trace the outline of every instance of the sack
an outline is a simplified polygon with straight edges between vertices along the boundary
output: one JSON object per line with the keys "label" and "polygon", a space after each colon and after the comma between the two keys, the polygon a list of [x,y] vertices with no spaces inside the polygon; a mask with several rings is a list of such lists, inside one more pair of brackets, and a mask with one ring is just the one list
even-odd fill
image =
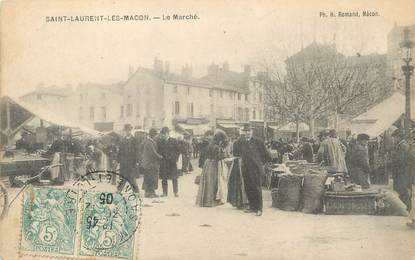
{"label": "sack", "polygon": [[381,192],[382,197],[381,199],[377,201],[378,211],[379,215],[396,216],[402,216],[407,217],[408,213],[406,205],[399,199],[399,197],[392,192],[387,190],[385,190]]}
{"label": "sack", "polygon": [[194,184],[195,183],[197,185],[201,184],[200,183],[201,175],[197,175],[195,178]]}
{"label": "sack", "polygon": [[325,181],[328,175],[324,174],[307,174],[304,176],[304,180],[302,196],[302,203],[303,207],[302,212],[305,213],[318,213],[322,208],[322,197],[324,193],[325,187]]}
{"label": "sack", "polygon": [[291,174],[282,174],[279,179],[277,196],[276,201],[276,206],[280,209],[290,211],[297,211],[300,205],[301,193],[302,176]]}

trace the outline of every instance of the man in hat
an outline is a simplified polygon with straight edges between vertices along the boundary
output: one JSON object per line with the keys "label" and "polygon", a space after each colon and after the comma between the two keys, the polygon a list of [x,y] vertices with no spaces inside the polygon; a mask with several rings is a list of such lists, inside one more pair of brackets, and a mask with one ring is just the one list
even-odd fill
{"label": "man in hat", "polygon": [[241,157],[241,169],[244,182],[245,191],[248,199],[249,207],[245,212],[250,213],[256,213],[257,216],[261,216],[263,207],[262,194],[262,185],[261,180],[264,173],[264,164],[272,161],[269,151],[266,149],[264,141],[258,138],[253,136],[253,129],[249,124],[245,124],[240,130],[240,137],[235,142],[233,146],[233,152],[234,156]]}
{"label": "man in hat", "polygon": [[319,149],[317,153],[317,161],[321,163],[324,166],[328,166],[330,172],[337,173],[347,173],[347,168],[345,160],[346,148],[340,141],[337,137],[337,132],[333,129],[329,131],[325,131],[320,134],[322,141],[320,145]]}
{"label": "man in hat", "polygon": [[392,134],[393,140],[394,138],[395,148],[392,153],[391,160],[391,166],[393,181],[393,186],[394,190],[398,193],[399,197],[404,204],[409,208],[410,202],[410,183],[409,178],[410,176],[409,153],[410,144],[406,139],[401,129],[396,129]]}
{"label": "man in hat", "polygon": [[155,138],[157,135],[157,129],[151,128],[148,135],[148,138],[144,139],[142,145],[143,152],[141,162],[141,167],[143,170],[144,177],[143,188],[145,191],[145,197],[150,198],[158,197],[155,191],[158,187],[158,175],[159,171],[160,163],[163,158],[157,151]]}
{"label": "man in hat", "polygon": [[136,169],[138,160],[137,153],[137,143],[134,137],[131,132],[133,128],[130,123],[124,126],[125,136],[121,139],[119,147],[118,159],[120,166],[120,175],[123,177],[118,187],[118,191],[122,191],[127,181],[130,183],[134,192],[138,193],[139,189],[136,181],[137,175],[137,171]]}
{"label": "man in hat", "polygon": [[309,163],[312,163],[313,161],[313,149],[312,145],[307,137],[302,137],[301,140],[301,146],[300,150],[302,155],[303,160],[305,160]]}
{"label": "man in hat", "polygon": [[142,163],[143,153],[143,148],[144,142],[147,138],[147,132],[141,129],[140,129],[136,131],[134,135],[136,139],[137,143],[137,149],[138,167],[138,175],[143,175]]}
{"label": "man in hat", "polygon": [[370,167],[369,162],[368,149],[367,145],[370,138],[367,134],[359,134],[356,139],[356,143],[354,146],[353,151],[350,155],[349,161],[351,178],[353,183],[360,185],[364,189],[368,189],[370,186],[369,181]]}
{"label": "man in hat", "polygon": [[178,198],[178,177],[177,162],[180,154],[179,147],[177,140],[168,136],[170,131],[168,127],[163,127],[161,130],[156,142],[157,144],[157,152],[163,156],[160,166],[160,173],[159,175],[162,180],[163,197],[168,195],[168,179],[172,180],[174,196]]}

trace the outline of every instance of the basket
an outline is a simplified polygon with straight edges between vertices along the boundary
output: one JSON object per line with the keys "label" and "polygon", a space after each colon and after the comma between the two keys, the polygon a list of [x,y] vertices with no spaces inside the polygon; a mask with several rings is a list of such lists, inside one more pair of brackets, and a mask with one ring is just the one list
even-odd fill
{"label": "basket", "polygon": [[323,213],[330,215],[375,215],[377,212],[377,201],[381,196],[376,192],[326,192],[323,199]]}

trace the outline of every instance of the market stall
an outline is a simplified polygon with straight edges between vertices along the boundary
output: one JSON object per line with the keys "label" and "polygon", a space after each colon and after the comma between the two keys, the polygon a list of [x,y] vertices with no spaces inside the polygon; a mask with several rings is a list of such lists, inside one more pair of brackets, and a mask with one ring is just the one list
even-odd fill
{"label": "market stall", "polygon": [[[77,124],[51,111],[45,111],[41,109],[30,105],[8,96],[5,96],[0,98],[0,130],[2,135],[1,146],[2,148],[0,166],[0,171],[1,179],[10,185],[20,185],[16,178],[20,176],[31,176],[39,172],[40,168],[51,163],[56,163],[57,159],[62,165],[57,170],[62,171],[61,182],[70,179],[73,175],[74,167],[81,158],[77,158],[75,150],[79,150],[75,143],[74,139],[87,138],[95,138],[101,136],[100,132]],[[68,149],[66,143],[70,143],[73,150]],[[56,157],[56,152],[59,152],[59,157]]]}
{"label": "market stall", "polygon": [[350,183],[347,177],[340,174],[329,174],[327,169],[316,164],[306,163],[303,161],[289,161],[282,165],[273,165],[272,172],[272,180],[270,185],[273,207],[283,210],[290,211],[301,211],[304,213],[322,213],[330,215],[334,214],[339,215],[386,215],[407,216],[406,207],[393,192],[386,189],[380,190],[379,189],[373,190],[370,189],[364,190],[358,185]]}

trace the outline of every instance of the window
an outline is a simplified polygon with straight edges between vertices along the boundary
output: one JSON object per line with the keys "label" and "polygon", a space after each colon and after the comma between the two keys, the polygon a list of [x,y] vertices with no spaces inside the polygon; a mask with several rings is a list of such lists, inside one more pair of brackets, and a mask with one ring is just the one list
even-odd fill
{"label": "window", "polygon": [[79,115],[78,113],[79,120],[83,120],[83,108],[81,107],[79,107]]}
{"label": "window", "polygon": [[127,104],[126,111],[126,117],[131,117],[132,115],[132,104]]}
{"label": "window", "polygon": [[80,94],[80,100],[83,100],[83,96],[84,95]]}
{"label": "window", "polygon": [[140,95],[140,87],[138,86],[136,86],[136,94],[137,96]]}
{"label": "window", "polygon": [[238,93],[238,100],[241,100],[241,93]]}
{"label": "window", "polygon": [[243,121],[243,109],[242,108],[238,108],[237,111],[238,111],[237,114],[237,120],[239,121]]}
{"label": "window", "polygon": [[188,111],[187,116],[192,118],[194,115],[194,108],[193,103],[189,103],[188,106]]}
{"label": "window", "polygon": [[255,109],[253,109],[252,113],[252,117],[254,121],[256,118],[256,113]]}
{"label": "window", "polygon": [[209,89],[209,97],[213,97],[213,90],[211,89]]}
{"label": "window", "polygon": [[215,113],[214,112],[214,105],[212,104],[211,103],[210,108],[211,114]]}
{"label": "window", "polygon": [[140,105],[138,102],[136,105],[136,117],[140,117]]}
{"label": "window", "polygon": [[148,95],[150,94],[150,87],[147,86],[146,89],[145,93]]}
{"label": "window", "polygon": [[174,85],[173,90],[174,93],[178,93],[178,86],[176,85]]}
{"label": "window", "polygon": [[39,94],[36,95],[37,99],[37,100],[41,100],[42,98],[43,97]]}
{"label": "window", "polygon": [[203,115],[203,111],[204,113],[203,109],[203,105],[201,104],[199,104],[199,117],[202,117]]}
{"label": "window", "polygon": [[150,103],[148,100],[146,103],[146,116],[149,117],[150,117]]}
{"label": "window", "polygon": [[94,120],[94,114],[95,110],[94,112],[94,107],[90,107],[90,120]]}
{"label": "window", "polygon": [[106,111],[106,107],[104,106],[102,107],[101,108],[101,117],[102,121],[106,121],[107,116]]}
{"label": "window", "polygon": [[174,113],[175,115],[179,115],[180,111],[180,102],[178,101],[176,101],[174,105]]}
{"label": "window", "polygon": [[120,118],[123,118],[124,116],[124,106],[121,106],[120,109]]}
{"label": "window", "polygon": [[191,91],[190,87],[187,87],[187,93],[189,96]]}
{"label": "window", "polygon": [[233,93],[231,92],[229,92],[229,98],[232,99],[233,99]]}
{"label": "window", "polygon": [[223,98],[223,92],[224,91],[220,90],[220,97]]}
{"label": "window", "polygon": [[262,94],[263,93],[259,92],[258,97],[259,97],[259,101],[262,102]]}
{"label": "window", "polygon": [[245,101],[248,101],[248,94],[245,94]]}
{"label": "window", "polygon": [[245,121],[249,121],[249,109],[247,108],[245,108]]}
{"label": "window", "polygon": [[101,99],[105,99],[106,97],[106,93],[101,93]]}
{"label": "window", "polygon": [[262,110],[259,110],[259,118],[257,119],[262,120]]}

